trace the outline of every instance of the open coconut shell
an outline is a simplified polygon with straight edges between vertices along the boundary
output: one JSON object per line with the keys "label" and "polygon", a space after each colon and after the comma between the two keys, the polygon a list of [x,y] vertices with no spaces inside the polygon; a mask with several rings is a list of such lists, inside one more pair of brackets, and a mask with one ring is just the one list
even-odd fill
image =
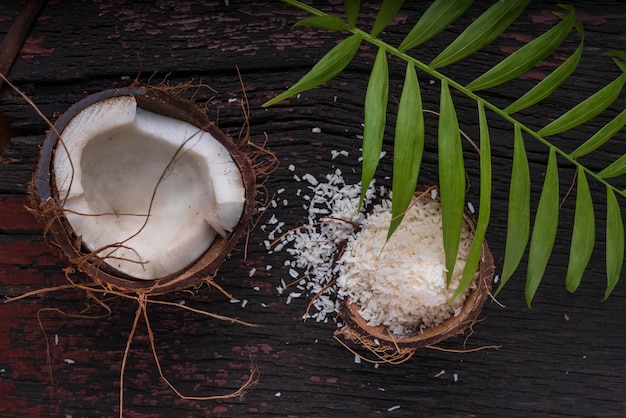
{"label": "open coconut shell", "polygon": [[[34,176],[31,191],[31,201],[36,215],[45,225],[46,238],[51,247],[58,250],[68,258],[72,266],[85,273],[95,282],[125,292],[141,292],[153,295],[184,289],[200,283],[208,277],[214,275],[235,246],[237,241],[248,230],[249,221],[255,210],[255,201],[256,179],[250,160],[229,137],[219,130],[216,125],[209,120],[205,112],[194,104],[165,89],[146,87],[131,87],[103,91],[89,96],[74,105],[60,117],[46,136],[41,152],[38,168]],[[55,152],[63,142],[58,138],[75,116],[84,109],[98,102],[124,96],[131,96],[137,101],[137,107],[151,112],[185,122],[207,132],[225,148],[240,171],[245,192],[245,201],[239,221],[231,232],[223,236],[218,235],[205,252],[193,262],[175,273],[152,280],[137,279],[120,272],[89,251],[81,241],[64,215],[63,203],[55,186],[53,161]]]}
{"label": "open coconut shell", "polygon": [[[491,290],[495,268],[493,256],[485,239],[482,246],[480,262],[474,279],[475,287],[470,289],[459,314],[451,317],[437,326],[418,331],[412,335],[402,338],[393,336],[386,326],[370,326],[367,322],[359,313],[360,305],[351,302],[349,298],[343,300],[340,306],[339,314],[344,322],[344,327],[335,333],[338,334],[375,354],[377,361],[393,363],[398,363],[406,360],[412,356],[416,349],[436,344],[455,335],[464,333],[467,328],[474,324]],[[475,222],[467,212],[464,219],[471,228],[475,230]]]}

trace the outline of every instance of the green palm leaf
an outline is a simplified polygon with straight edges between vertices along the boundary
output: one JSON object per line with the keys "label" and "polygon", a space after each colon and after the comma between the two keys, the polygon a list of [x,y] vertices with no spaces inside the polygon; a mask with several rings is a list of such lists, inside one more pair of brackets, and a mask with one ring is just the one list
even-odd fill
{"label": "green palm leaf", "polygon": [[[578,160],[616,137],[626,124],[626,110],[618,109],[618,116],[605,125],[574,151],[569,154],[546,138],[569,130],[588,121],[616,103],[626,81],[626,54],[619,52],[606,53],[622,71],[621,75],[541,129],[528,126],[511,116],[516,112],[539,104],[565,82],[575,70],[581,58],[585,39],[582,24],[576,19],[573,7],[563,6],[569,13],[554,13],[563,20],[465,86],[440,73],[437,69],[462,60],[495,40],[522,12],[530,0],[498,0],[475,20],[429,64],[409,55],[408,51],[432,38],[458,19],[471,6],[472,0],[435,0],[397,48],[377,38],[398,11],[402,1],[384,0],[370,34],[355,27],[360,5],[359,0],[345,0],[346,23],[298,0],[282,0],[318,17],[302,21],[298,25],[308,25],[337,31],[346,30],[352,34],[325,55],[316,66],[291,88],[263,106],[268,105],[327,81],[343,69],[353,58],[363,40],[378,50],[366,92],[361,202],[377,168],[385,129],[389,80],[387,58],[388,54],[406,63],[405,83],[399,105],[394,148],[393,217],[388,234],[388,238],[400,223],[418,177],[423,151],[423,127],[421,101],[416,70],[420,70],[441,82],[441,95],[438,140],[439,173],[445,254],[449,281],[458,249],[465,197],[465,180],[463,152],[459,135],[458,117],[451,94],[451,89],[478,103],[481,136],[480,169],[481,186],[479,219],[459,290],[470,282],[490,214],[490,179],[492,175],[487,120],[485,114],[487,109],[511,124],[514,131],[513,165],[510,179],[506,244],[502,278],[497,294],[517,269],[529,243],[530,231],[530,175],[523,134],[547,147],[549,153],[547,173],[537,210],[529,251],[525,294],[529,307],[542,280],[554,243],[559,212],[559,187],[557,154],[578,170],[577,194],[566,286],[572,292],[578,287],[594,245],[595,217],[589,180],[593,179],[607,188],[607,286],[605,297],[609,295],[619,279],[624,257],[624,233],[617,193],[626,196],[626,189],[609,183],[609,179],[626,174],[626,156],[617,154],[615,161],[599,172],[592,171]],[[571,31],[575,27],[581,40],[572,55],[540,82],[506,108],[502,109],[474,92],[505,83],[522,74],[561,45]]]}
{"label": "green palm leaf", "polygon": [[604,144],[619,132],[626,124],[626,109],[605,125],[588,140],[570,154],[570,158],[578,158],[588,154],[588,153],[592,152]]}
{"label": "green palm leaf", "polygon": [[610,106],[618,97],[626,80],[626,69],[622,74],[610,83],[600,90],[537,132],[540,136],[551,136],[563,132],[588,121],[599,114]]}
{"label": "green palm leaf", "polygon": [[555,149],[551,147],[546,175],[536,214],[530,245],[529,252],[525,293],[527,305],[530,306],[542,278],[555,241],[557,229],[559,212],[559,183],[557,162]]}
{"label": "green palm leaf", "polygon": [[374,24],[370,33],[371,36],[375,38],[382,32],[391,20],[397,13],[402,6],[405,0],[383,0],[379,13],[378,13]]}
{"label": "green palm leaf", "polygon": [[527,157],[524,145],[523,137],[520,125],[515,125],[513,164],[509,194],[509,203],[506,242],[504,263],[501,280],[498,288],[494,294],[498,294],[517,268],[524,254],[530,234],[530,175]]}
{"label": "green palm leaf", "polygon": [[585,172],[581,170],[578,172],[577,187],[576,206],[568,267],[566,278],[566,287],[568,291],[573,292],[577,289],[581,281],[583,273],[591,257],[593,251],[595,240],[595,221],[593,204],[589,187],[586,177]]}
{"label": "green palm leaf", "polygon": [[304,26],[328,30],[333,31],[341,31],[347,29],[347,25],[340,17],[333,15],[324,15],[320,16],[316,16],[298,21],[293,27]]}
{"label": "green palm leaf", "polygon": [[474,279],[478,268],[491,211],[492,166],[491,161],[491,148],[488,124],[484,107],[481,102],[478,104],[479,114],[480,138],[480,196],[479,215],[474,236],[466,261],[461,281],[452,299],[454,299],[464,292],[470,286]]}
{"label": "green palm leaf", "polygon": [[474,91],[490,88],[508,81],[517,77],[525,73],[559,47],[570,32],[576,20],[575,12],[573,7],[567,7],[570,11],[568,15],[557,25],[526,45],[474,80],[465,87],[469,90]]}
{"label": "green palm leaf", "polygon": [[405,212],[414,197],[424,146],[424,122],[420,90],[416,70],[412,63],[407,63],[404,85],[398,108],[394,144],[394,154],[392,188],[393,192],[392,199],[392,219],[389,229],[387,239],[389,239],[401,222]]}
{"label": "green palm leaf", "polygon": [[399,51],[406,51],[428,40],[445,29],[461,15],[475,0],[436,0],[425,12],[402,42],[398,48]]}
{"label": "green palm leaf", "polygon": [[389,76],[388,71],[388,67],[385,48],[381,47],[378,51],[370,77],[365,99],[364,124],[362,153],[363,159],[362,163],[361,188],[361,195],[359,203],[360,208],[370,183],[374,177],[375,172],[380,158],[386,122]]}
{"label": "green palm leaf", "polygon": [[361,35],[352,35],[341,42],[328,52],[312,69],[290,88],[273,99],[263,104],[262,107],[268,107],[294,95],[321,85],[335,76],[345,68],[353,58],[357,51],[362,41]]}
{"label": "green palm leaf", "polygon": [[490,43],[501,33],[515,20],[528,4],[530,0],[508,0],[497,2],[478,18],[429,64],[431,68],[436,69],[456,62],[477,51]]}
{"label": "green palm leaf", "polygon": [[360,0],[344,0],[344,7],[349,28],[354,28],[357,20],[360,8]]}
{"label": "green palm leaf", "polygon": [[556,69],[552,72],[525,94],[503,110],[510,115],[538,103],[546,98],[554,92],[561,84],[567,80],[577,67],[583,51],[584,43],[584,34],[581,22],[576,19],[574,23],[580,37],[580,43],[578,47],[572,55]]}
{"label": "green palm leaf", "polygon": [[604,299],[608,298],[619,280],[624,259],[624,227],[620,208],[615,195],[611,188],[607,188],[607,212],[606,235],[606,261],[607,283]]}
{"label": "green palm leaf", "polygon": [[626,154],[620,157],[615,161],[607,167],[598,173],[598,176],[605,179],[615,177],[626,174]]}
{"label": "green palm leaf", "polygon": [[463,219],[465,200],[465,176],[462,146],[457,117],[447,81],[443,81],[441,87],[440,112],[438,132],[438,155],[443,237],[448,283],[452,276],[457,256]]}

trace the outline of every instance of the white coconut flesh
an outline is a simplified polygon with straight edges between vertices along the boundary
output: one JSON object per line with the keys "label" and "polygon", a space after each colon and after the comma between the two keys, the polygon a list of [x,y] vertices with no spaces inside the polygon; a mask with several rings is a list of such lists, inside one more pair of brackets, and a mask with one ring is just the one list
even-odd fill
{"label": "white coconut flesh", "polygon": [[467,256],[474,234],[464,222],[454,271],[449,285],[447,285],[447,272],[445,265],[440,206],[438,202],[426,197],[414,202],[390,240],[385,245],[391,214],[389,200],[375,207],[365,220],[360,231],[350,237],[341,258],[338,262],[339,268],[337,283],[340,296],[349,298],[360,306],[359,314],[372,326],[385,325],[396,336],[401,337],[423,329],[438,325],[447,319],[460,313],[467,291],[450,303],[451,299],[461,279]]}
{"label": "white coconut flesh", "polygon": [[243,212],[245,193],[241,174],[227,149],[210,134],[188,123],[139,108],[133,96],[120,96],[98,102],[84,109],[76,115],[62,132],[62,142],[57,145],[53,162],[55,183],[67,220],[84,245],[117,270],[133,278],[149,280],[161,278],[182,270],[201,256],[211,245],[218,235],[226,235],[236,226]]}

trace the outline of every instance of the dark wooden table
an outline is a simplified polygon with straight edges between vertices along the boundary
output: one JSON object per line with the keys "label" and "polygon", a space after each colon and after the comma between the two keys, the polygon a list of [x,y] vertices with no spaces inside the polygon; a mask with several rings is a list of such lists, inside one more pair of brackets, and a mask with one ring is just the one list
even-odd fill
{"label": "dark wooden table", "polygon": [[[305,213],[294,176],[310,173],[319,178],[339,167],[350,181],[358,181],[358,154],[362,103],[373,52],[365,47],[347,71],[328,85],[266,110],[259,106],[294,82],[341,37],[319,30],[290,28],[303,14],[279,2],[213,1],[49,1],[40,14],[8,77],[50,118],[91,92],[130,84],[136,77],[146,83],[206,83],[216,91],[198,87],[194,100],[205,105],[222,130],[236,136],[244,122],[239,67],[250,107],[250,139],[275,153],[281,164],[266,182],[265,205],[275,198],[250,236],[245,260],[241,244],[214,280],[240,302],[235,303],[208,286],[159,298],[262,325],[255,329],[217,320],[171,306],[148,305],[148,313],[164,375],[183,393],[194,397],[232,393],[249,378],[251,364],[259,370],[258,383],[242,397],[210,401],[182,400],[159,378],[145,324],[139,323],[125,368],[124,412],[126,416],[544,416],[624,417],[626,382],[626,286],[620,282],[609,300],[601,302],[604,293],[603,220],[598,221],[599,241],[580,290],[572,296],[563,288],[573,213],[573,197],[564,201],[556,249],[531,310],[523,303],[523,269],[516,274],[495,303],[487,303],[467,342],[462,335],[439,345],[449,351],[422,348],[406,363],[394,366],[355,362],[355,356],[333,339],[334,323],[302,322],[308,299],[277,295],[276,287],[289,279],[285,252],[268,253],[263,244],[268,235],[261,228],[273,214],[289,228],[303,224]],[[98,319],[69,317],[58,312],[78,313],[91,302],[84,291],[64,289],[0,305],[0,416],[118,416],[120,369],[137,305],[133,300],[110,299],[111,315]],[[43,242],[42,227],[27,210],[27,190],[47,125],[11,88],[3,87],[0,100],[10,127],[17,132],[0,158],[0,295],[10,297],[67,283],[63,273],[66,262],[52,253]],[[619,1],[575,2],[587,33],[583,63],[558,96],[523,116],[524,121],[539,128],[616,77],[619,71],[601,52],[626,48],[626,5]],[[493,218],[488,236],[500,272],[504,247],[506,199],[512,144],[512,129],[495,118],[491,125],[496,168]],[[550,17],[556,2],[534,2],[500,44],[475,57],[476,67],[451,66],[447,73],[465,82],[529,35],[537,35],[556,22]],[[609,111],[560,141],[571,150],[625,107],[624,94]],[[407,5],[384,35],[393,45],[407,33],[423,5]],[[546,161],[545,148],[528,140],[535,203]],[[478,138],[473,104],[455,96],[463,129],[474,138]],[[22,3],[12,0],[0,4],[0,37],[7,32]],[[430,139],[421,180],[436,183],[435,140]],[[620,140],[588,163],[601,169],[613,154],[625,152],[622,133]],[[435,110],[439,86],[423,80],[425,104]],[[391,92],[398,97],[402,79],[402,64],[392,61]],[[431,58],[453,35],[444,35],[419,51]],[[550,60],[516,85],[526,88],[550,68]],[[497,88],[493,102],[504,103],[519,91]],[[363,21],[370,25],[377,9],[367,3],[362,10]],[[570,186],[572,169],[562,168],[562,197]],[[384,184],[391,168],[389,158],[383,160],[378,180]],[[468,153],[468,174],[476,182],[476,157]],[[574,34],[560,52],[567,56],[578,43]],[[496,345],[501,348],[461,353],[465,343],[467,349]],[[485,5],[475,5],[464,22],[478,15]],[[332,158],[332,150],[349,150],[349,157]],[[326,10],[339,12],[342,7],[320,4]],[[605,210],[601,199],[596,200],[600,215]],[[469,197],[477,202],[475,188]]]}

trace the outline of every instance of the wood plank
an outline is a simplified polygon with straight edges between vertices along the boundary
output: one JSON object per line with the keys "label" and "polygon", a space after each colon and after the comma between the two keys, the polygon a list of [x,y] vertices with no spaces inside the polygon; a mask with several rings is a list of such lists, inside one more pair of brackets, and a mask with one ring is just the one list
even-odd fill
{"label": "wood plank", "polygon": [[[564,287],[574,197],[565,200],[557,245],[531,311],[523,302],[523,272],[519,272],[498,298],[504,306],[487,303],[466,348],[497,345],[502,348],[461,354],[430,349],[419,350],[411,360],[398,366],[355,363],[355,357],[331,337],[337,325],[301,320],[309,300],[276,294],[281,280],[289,281],[286,252],[268,253],[264,246],[270,226],[260,229],[274,215],[289,228],[303,224],[305,183],[293,179],[308,172],[319,178],[339,168],[350,181],[358,181],[358,137],[361,133],[361,108],[373,52],[364,48],[347,72],[323,87],[266,110],[259,106],[294,82],[340,39],[340,35],[290,27],[303,14],[277,2],[131,2],[50,2],[41,13],[9,77],[52,119],[86,94],[115,85],[129,85],[139,72],[144,83],[204,81],[216,90],[200,89],[194,95],[224,131],[236,136],[243,122],[237,66],[241,71],[250,105],[251,141],[266,145],[280,159],[280,166],[264,184],[278,207],[269,207],[250,236],[246,260],[239,248],[221,269],[215,281],[240,301],[235,303],[208,286],[159,298],[262,325],[255,329],[212,319],[176,307],[148,305],[148,312],[163,372],[183,393],[196,396],[232,393],[249,377],[251,364],[261,372],[258,382],[244,397],[214,401],[180,400],[158,376],[145,323],[140,321],[126,365],[124,407],[126,416],[423,416],[622,416],[626,366],[623,319],[626,314],[626,291],[622,282],[608,301],[600,303],[604,290],[603,244],[599,242],[579,292],[571,296]],[[67,317],[50,308],[76,314],[94,302],[82,291],[65,290],[0,305],[0,416],[117,416],[119,409],[119,379],[124,350],[137,307],[136,301],[111,299],[111,315],[100,319]],[[0,161],[0,295],[15,296],[31,290],[65,284],[65,261],[44,245],[42,228],[23,207],[46,125],[15,93],[5,88],[0,93],[0,100],[12,127],[21,130]],[[539,111],[529,110],[522,117],[530,126],[540,127],[617,76],[618,69],[599,53],[623,47],[625,6],[618,1],[575,2],[586,29],[586,48],[581,66],[562,92]],[[527,33],[537,34],[556,22],[550,17],[556,2],[534,2],[505,42],[511,49],[520,46],[516,39]],[[494,217],[488,236],[500,272],[504,248],[506,183],[494,183]],[[506,122],[491,118],[497,179],[508,178],[512,152],[512,131]],[[395,44],[408,32],[425,5],[407,4],[394,24],[381,36]],[[469,81],[510,49],[497,47],[475,58],[476,67],[450,67],[445,73]],[[547,157],[542,144],[527,141],[533,179],[533,199],[537,198]],[[573,148],[625,106],[623,93],[613,109],[561,142]],[[455,105],[465,115],[459,122],[471,137],[478,138],[474,104],[455,95]],[[429,137],[421,180],[436,183],[435,141]],[[589,165],[600,170],[615,153],[624,153],[622,141],[588,159]],[[533,81],[521,79],[514,89],[495,89],[494,103],[507,102]],[[0,4],[0,35],[7,31],[19,1]],[[439,89],[423,78],[423,94],[427,107],[436,109]],[[391,90],[398,98],[403,77],[401,63],[392,62]],[[470,198],[477,202],[477,157],[468,161],[468,173],[473,176]],[[445,35],[420,52],[433,57],[453,36]],[[377,179],[382,184],[391,172],[390,159],[384,159]],[[440,345],[447,349],[463,349],[463,335]],[[364,3],[363,16],[371,25],[377,8]],[[565,169],[562,180],[562,195],[566,192],[573,174]],[[574,36],[562,51],[565,56],[578,45]],[[46,358],[48,342],[54,383],[50,380]],[[341,7],[317,1],[326,10],[341,13]],[[485,6],[479,4],[463,22],[470,22]],[[332,158],[332,150],[349,150],[349,156]],[[602,192],[593,201],[602,213]],[[552,68],[549,59],[534,76]],[[432,133],[437,119],[428,118],[428,128]],[[451,33],[459,33],[463,26],[453,25]]]}

